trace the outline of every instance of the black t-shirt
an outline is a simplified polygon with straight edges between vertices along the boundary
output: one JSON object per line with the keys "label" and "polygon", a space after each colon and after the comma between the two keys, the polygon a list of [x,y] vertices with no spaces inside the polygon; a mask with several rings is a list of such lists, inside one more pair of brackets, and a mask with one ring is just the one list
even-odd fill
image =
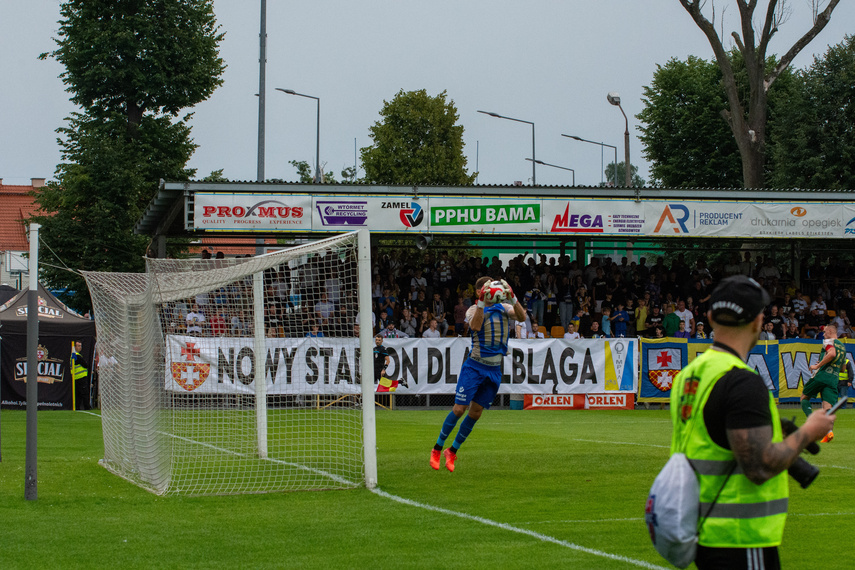
{"label": "black t-shirt", "polygon": [[769,403],[769,391],[761,377],[753,371],[735,367],[720,378],[712,390],[704,408],[704,421],[711,438],[716,444],[726,449],[731,449],[725,432],[729,429],[744,429],[771,425],[772,419]]}
{"label": "black t-shirt", "polygon": [[375,346],[373,350],[374,362],[374,368],[375,376],[379,376],[385,366],[385,360],[388,354],[386,347],[382,346]]}

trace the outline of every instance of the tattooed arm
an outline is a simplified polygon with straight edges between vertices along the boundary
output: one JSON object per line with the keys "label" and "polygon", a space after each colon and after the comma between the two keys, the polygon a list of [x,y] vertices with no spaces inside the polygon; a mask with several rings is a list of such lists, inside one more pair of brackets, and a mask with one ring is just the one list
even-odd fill
{"label": "tattooed arm", "polygon": [[747,478],[758,486],[788,468],[809,443],[821,439],[832,427],[835,416],[828,416],[823,412],[811,414],[801,428],[779,443],[772,443],[772,426],[766,426],[743,429],[727,429],[727,437],[735,457]]}

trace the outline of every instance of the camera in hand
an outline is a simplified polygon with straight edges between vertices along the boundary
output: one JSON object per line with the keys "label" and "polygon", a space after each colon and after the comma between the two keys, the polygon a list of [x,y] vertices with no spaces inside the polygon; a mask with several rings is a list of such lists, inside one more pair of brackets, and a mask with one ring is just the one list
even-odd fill
{"label": "camera in hand", "polygon": [[[806,488],[815,480],[819,473],[819,469],[799,456],[794,463],[788,469],[788,474],[799,483],[802,488]],[[782,431],[785,437],[795,432],[798,428],[793,420],[781,418],[781,423]],[[813,455],[819,454],[820,448],[816,442],[812,442],[804,449]]]}

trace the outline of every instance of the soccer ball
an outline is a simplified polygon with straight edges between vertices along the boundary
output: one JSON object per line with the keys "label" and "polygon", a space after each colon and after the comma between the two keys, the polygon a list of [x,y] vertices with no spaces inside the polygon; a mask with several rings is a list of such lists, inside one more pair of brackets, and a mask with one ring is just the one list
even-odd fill
{"label": "soccer ball", "polygon": [[484,284],[483,291],[484,293],[483,297],[485,304],[490,304],[501,303],[508,299],[509,293],[506,287],[501,281],[497,280],[490,282]]}

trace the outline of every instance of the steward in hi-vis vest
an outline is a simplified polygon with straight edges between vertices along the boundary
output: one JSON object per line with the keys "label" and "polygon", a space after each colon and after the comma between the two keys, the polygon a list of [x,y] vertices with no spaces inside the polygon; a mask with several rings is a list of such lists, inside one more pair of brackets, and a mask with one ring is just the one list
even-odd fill
{"label": "steward in hi-vis vest", "polygon": [[[788,481],[786,471],[807,445],[823,437],[833,423],[833,416],[813,413],[801,428],[784,438],[775,401],[761,377],[744,362],[756,343],[763,324],[763,310],[770,301],[769,296],[755,280],[740,275],[723,279],[712,293],[708,318],[715,332],[715,344],[678,373],[671,391],[672,454],[682,440],[686,442],[684,451],[698,478],[700,498],[698,547],[695,562],[699,569],[780,568],[777,547],[782,541],[788,501]],[[683,432],[693,425],[691,433]],[[694,417],[701,421],[687,422]]]}

